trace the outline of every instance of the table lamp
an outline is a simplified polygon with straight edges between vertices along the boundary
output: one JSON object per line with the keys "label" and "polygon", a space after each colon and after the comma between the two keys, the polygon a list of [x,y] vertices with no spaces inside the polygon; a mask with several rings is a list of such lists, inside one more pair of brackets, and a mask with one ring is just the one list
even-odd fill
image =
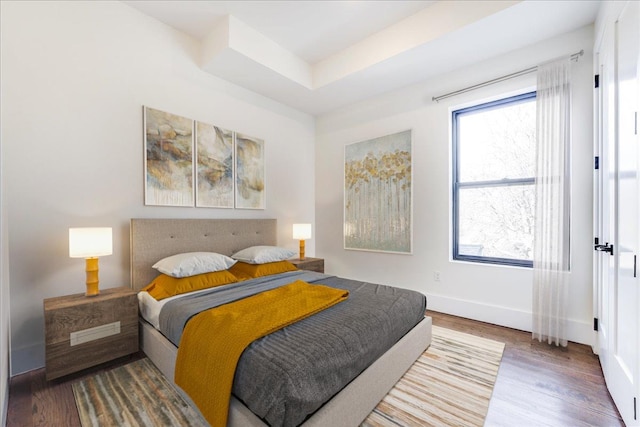
{"label": "table lamp", "polygon": [[69,256],[72,258],[86,258],[86,296],[95,296],[99,294],[98,257],[112,254],[112,227],[84,227],[82,228],[69,228]]}
{"label": "table lamp", "polygon": [[293,224],[293,239],[300,239],[300,253],[299,257],[302,261],[305,257],[305,239],[310,239],[312,235],[311,230],[311,224]]}

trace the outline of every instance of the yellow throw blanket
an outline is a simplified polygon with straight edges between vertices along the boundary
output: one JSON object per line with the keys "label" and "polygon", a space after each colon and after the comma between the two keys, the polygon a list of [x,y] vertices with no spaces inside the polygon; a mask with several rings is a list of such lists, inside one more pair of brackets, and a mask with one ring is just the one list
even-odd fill
{"label": "yellow throw blanket", "polygon": [[189,321],[183,333],[178,351],[175,372],[175,381],[193,400],[209,423],[213,426],[226,426],[230,399],[236,367],[241,354],[251,342],[332,306],[347,299],[348,291],[332,288],[322,285],[312,285],[299,280],[290,284],[199,313]]}

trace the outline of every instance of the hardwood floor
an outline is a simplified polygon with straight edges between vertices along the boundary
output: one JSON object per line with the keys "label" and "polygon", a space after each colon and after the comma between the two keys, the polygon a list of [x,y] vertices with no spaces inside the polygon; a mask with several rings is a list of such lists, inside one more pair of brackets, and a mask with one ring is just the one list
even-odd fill
{"label": "hardwood floor", "polygon": [[[606,388],[598,360],[589,347],[572,343],[565,350],[532,341],[529,333],[434,312],[428,312],[436,325],[507,343],[486,420],[486,426],[572,426],[624,426]],[[11,378],[10,387],[7,426],[31,427],[36,426],[80,426],[71,385],[75,381],[86,376],[130,362],[145,355],[138,353],[107,364],[56,380],[47,382],[41,369]]]}
{"label": "hardwood floor", "polygon": [[76,381],[102,371],[111,369],[144,357],[142,351],[132,355],[126,356],[83,371],[50,381],[46,381],[44,368],[32,371],[13,377],[10,382],[7,422],[6,427],[81,427],[80,419],[76,407],[71,384]]}
{"label": "hardwood floor", "polygon": [[577,427],[582,426],[625,426],[606,388],[598,359],[589,346],[572,343],[565,349],[531,340],[531,333],[497,326],[449,315],[428,311],[435,325],[503,342],[506,344],[486,420],[484,426],[534,426],[538,427],[551,426]]}

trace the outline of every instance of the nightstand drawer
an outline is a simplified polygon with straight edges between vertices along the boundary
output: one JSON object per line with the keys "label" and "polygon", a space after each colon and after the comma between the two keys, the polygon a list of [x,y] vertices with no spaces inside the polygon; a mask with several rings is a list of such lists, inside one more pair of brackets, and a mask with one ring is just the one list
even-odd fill
{"label": "nightstand drawer", "polygon": [[316,271],[314,272],[324,273],[324,259],[320,258],[313,258],[305,257],[303,260],[299,259],[293,259],[287,260],[298,268],[303,270]]}
{"label": "nightstand drawer", "polygon": [[[81,294],[48,299],[44,301],[46,368],[46,378],[50,380],[65,375],[138,351],[138,307],[136,293],[128,288],[103,289],[98,296],[88,297]],[[74,342],[70,339],[74,333]]]}

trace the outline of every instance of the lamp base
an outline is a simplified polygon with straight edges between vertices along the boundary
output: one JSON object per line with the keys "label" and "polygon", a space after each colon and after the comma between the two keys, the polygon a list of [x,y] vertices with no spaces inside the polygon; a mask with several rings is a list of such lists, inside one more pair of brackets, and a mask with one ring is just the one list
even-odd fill
{"label": "lamp base", "polygon": [[97,256],[92,258],[86,258],[86,289],[85,296],[95,296],[99,295],[99,275],[98,260]]}
{"label": "lamp base", "polygon": [[305,240],[300,240],[299,258],[300,260],[304,260],[305,258]]}

